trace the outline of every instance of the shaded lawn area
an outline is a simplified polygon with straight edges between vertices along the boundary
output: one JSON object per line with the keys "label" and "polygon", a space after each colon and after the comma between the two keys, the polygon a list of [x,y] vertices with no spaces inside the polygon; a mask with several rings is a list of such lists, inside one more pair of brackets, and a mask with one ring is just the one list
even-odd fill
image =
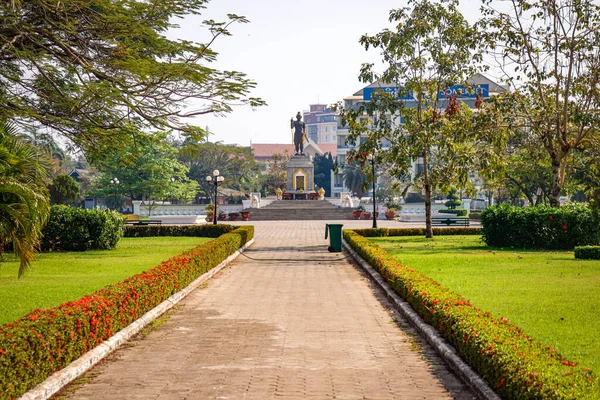
{"label": "shaded lawn area", "polygon": [[509,319],[521,327],[529,334],[546,345],[550,345],[567,357],[600,374],[600,260],[575,260],[572,251],[539,251],[491,248],[484,245],[479,236],[438,236],[431,240],[414,236],[408,237],[370,238],[404,264],[423,273],[455,292],[463,295],[478,307]]}
{"label": "shaded lawn area", "polygon": [[193,237],[148,237],[144,238],[122,238],[114,250],[74,252],[41,253],[30,269],[21,278],[17,279],[18,264],[13,255],[4,255],[4,261],[0,263],[0,325],[12,321],[37,308],[49,308],[57,306],[63,302],[76,300],[109,284],[115,283],[160,264],[160,262],[212,239]]}

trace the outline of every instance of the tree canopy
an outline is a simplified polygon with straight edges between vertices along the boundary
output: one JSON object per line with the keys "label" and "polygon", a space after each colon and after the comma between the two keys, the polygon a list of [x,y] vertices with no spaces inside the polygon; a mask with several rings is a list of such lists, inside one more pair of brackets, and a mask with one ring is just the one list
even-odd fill
{"label": "tree canopy", "polygon": [[134,143],[143,132],[174,130],[198,137],[205,135],[203,129],[186,122],[185,118],[211,113],[221,114],[230,112],[235,104],[264,105],[263,100],[248,96],[256,84],[243,73],[235,71],[221,71],[209,66],[218,56],[210,47],[219,36],[230,35],[228,29],[231,23],[248,23],[247,18],[230,13],[228,22],[204,21],[208,40],[204,43],[168,39],[165,32],[176,26],[175,21],[187,15],[200,14],[209,0],[158,0],[154,1],[130,0],[36,0],[26,1],[16,0],[1,3],[0,10],[3,20],[0,34],[0,117],[21,124],[30,124],[35,121],[60,133],[88,151],[87,158],[101,157],[107,149]]}
{"label": "tree canopy", "polygon": [[484,0],[482,28],[482,41],[486,37],[497,57],[498,65],[503,71],[511,88],[494,105],[499,109],[503,125],[515,130],[527,132],[537,147],[543,151],[544,158],[551,169],[551,186],[548,191],[551,205],[556,207],[560,205],[559,199],[565,184],[569,167],[577,158],[571,157],[574,152],[581,152],[598,145],[600,120],[600,15],[600,5],[594,0],[510,0],[508,10],[497,10],[493,1]]}

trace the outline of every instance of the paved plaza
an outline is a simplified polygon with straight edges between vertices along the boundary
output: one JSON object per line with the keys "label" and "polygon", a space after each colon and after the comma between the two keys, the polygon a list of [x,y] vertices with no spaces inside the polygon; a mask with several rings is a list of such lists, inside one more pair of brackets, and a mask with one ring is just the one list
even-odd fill
{"label": "paved plaza", "polygon": [[[268,222],[253,222],[256,228],[255,243],[245,253],[179,304],[164,324],[145,336],[130,341],[89,372],[80,388],[68,390],[68,398],[77,399],[453,399],[474,399],[472,393],[446,369],[445,365],[395,312],[388,309],[383,297],[343,253],[327,253],[328,241],[324,239],[325,221],[296,221]],[[371,226],[371,221],[342,221],[345,228]],[[406,226],[395,221],[379,221],[381,226]]]}

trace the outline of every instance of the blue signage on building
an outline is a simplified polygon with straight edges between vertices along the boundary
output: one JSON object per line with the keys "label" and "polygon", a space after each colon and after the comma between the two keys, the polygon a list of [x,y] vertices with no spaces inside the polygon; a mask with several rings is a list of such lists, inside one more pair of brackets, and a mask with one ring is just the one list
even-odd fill
{"label": "blue signage on building", "polygon": [[[489,98],[489,84],[481,84],[468,87],[462,85],[453,85],[439,92],[441,98],[452,95],[456,95],[460,98],[476,98],[479,92],[482,94],[484,98]],[[398,87],[372,87],[363,89],[363,99],[367,101],[371,100],[374,91],[378,91],[390,93],[398,99],[401,100],[414,100],[412,93],[402,93]]]}

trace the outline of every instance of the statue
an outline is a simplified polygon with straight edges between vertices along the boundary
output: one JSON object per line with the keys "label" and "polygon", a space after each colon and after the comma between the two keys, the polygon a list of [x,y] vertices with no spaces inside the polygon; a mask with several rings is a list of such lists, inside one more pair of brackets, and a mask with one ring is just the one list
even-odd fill
{"label": "statue", "polygon": [[299,111],[296,116],[297,121],[294,121],[292,117],[291,122],[291,126],[294,130],[293,141],[295,148],[295,154],[297,155],[299,154],[304,155],[303,150],[304,149],[303,142],[306,135],[305,122],[301,121],[302,117]]}

